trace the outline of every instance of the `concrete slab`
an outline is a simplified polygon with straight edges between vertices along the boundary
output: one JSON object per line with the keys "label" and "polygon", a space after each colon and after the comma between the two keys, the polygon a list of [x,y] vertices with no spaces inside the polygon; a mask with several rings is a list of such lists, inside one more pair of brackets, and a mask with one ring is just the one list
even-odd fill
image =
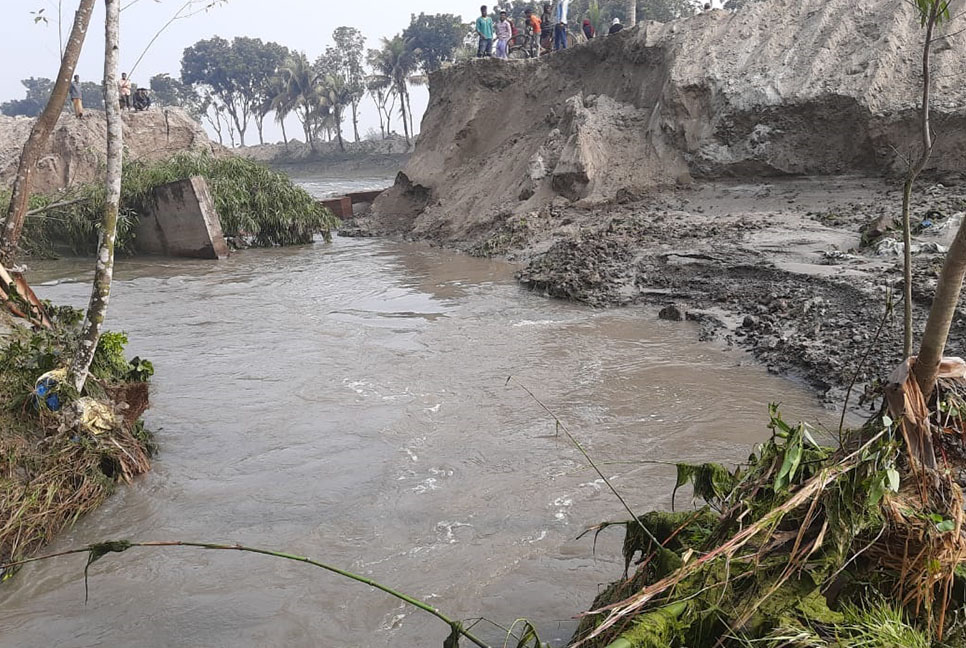
{"label": "concrete slab", "polygon": [[337,218],[344,219],[352,217],[352,201],[347,195],[339,198],[322,200],[322,205],[334,213]]}
{"label": "concrete slab", "polygon": [[167,256],[212,259],[228,258],[229,252],[206,180],[199,175],[188,179],[167,184],[156,188],[147,214],[143,215],[136,230],[135,247],[142,253]]}

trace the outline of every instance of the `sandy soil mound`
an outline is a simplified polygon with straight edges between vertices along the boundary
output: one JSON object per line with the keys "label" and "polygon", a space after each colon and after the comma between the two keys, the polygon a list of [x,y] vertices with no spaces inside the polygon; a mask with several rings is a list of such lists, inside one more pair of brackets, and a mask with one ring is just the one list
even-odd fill
{"label": "sandy soil mound", "polygon": [[[34,192],[49,192],[98,179],[106,159],[106,122],[104,113],[89,110],[82,121],[66,113],[62,115],[48,145],[48,152],[40,161],[34,180]],[[127,112],[123,114],[125,151],[128,159],[159,160],[184,151],[198,151],[215,152],[217,145],[212,144],[202,127],[182,110],[174,107],[140,112]],[[33,119],[0,116],[0,185],[7,186],[12,182],[23,145],[28,137]]]}
{"label": "sandy soil mound", "polygon": [[[471,241],[481,229],[562,198],[580,205],[599,204],[659,186],[689,184],[693,179],[810,174],[877,173],[895,171],[915,145],[915,109],[922,31],[907,2],[896,0],[857,4],[846,0],[771,0],[749,5],[737,13],[715,11],[667,24],[651,23],[536,61],[476,61],[437,72],[430,79],[431,98],[418,143],[397,188],[375,205],[376,227],[457,242]],[[956,81],[966,65],[966,19],[960,13],[935,45],[936,122],[943,129],[931,162],[933,170],[966,172],[966,88]],[[395,218],[417,212],[418,218]]]}

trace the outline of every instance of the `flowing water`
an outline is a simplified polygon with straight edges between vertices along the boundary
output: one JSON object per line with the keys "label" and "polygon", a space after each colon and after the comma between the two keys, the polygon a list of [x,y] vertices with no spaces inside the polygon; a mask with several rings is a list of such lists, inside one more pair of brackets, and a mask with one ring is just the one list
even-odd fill
{"label": "flowing water", "polygon": [[[485,617],[508,625],[522,615],[535,621],[545,641],[563,646],[600,587],[621,574],[620,531],[602,534],[595,555],[591,538],[574,539],[587,525],[628,516],[576,450],[557,434],[550,416],[508,376],[530,389],[577,435],[637,511],[669,506],[675,470],[662,462],[744,459],[753,443],[767,437],[767,403],[780,399],[789,418],[807,417],[831,425],[835,417],[798,384],[769,375],[744,355],[699,343],[693,326],[663,322],[643,309],[599,311],[526,293],[513,282],[513,266],[408,244],[338,238],[332,244],[238,253],[224,263],[132,259],[119,263],[108,327],[130,334],[130,352],[153,360],[157,368],[147,420],[162,448],[152,471],[62,536],[48,549],[55,551],[104,539],[195,540],[248,544],[312,556],[394,586],[460,618]],[[241,553],[169,549],[135,550],[105,558],[90,567],[90,602],[84,603],[83,556],[35,564],[0,589],[0,646],[264,647],[441,646],[446,625],[379,592],[309,566]],[[82,306],[88,297],[87,263],[61,262],[44,266],[32,278],[41,297]],[[502,632],[484,622],[475,629],[488,640],[502,646]]]}

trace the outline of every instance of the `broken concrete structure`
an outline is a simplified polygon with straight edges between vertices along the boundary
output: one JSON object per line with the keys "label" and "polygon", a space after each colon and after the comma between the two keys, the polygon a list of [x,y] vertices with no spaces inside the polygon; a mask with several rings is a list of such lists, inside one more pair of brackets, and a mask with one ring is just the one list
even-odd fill
{"label": "broken concrete structure", "polygon": [[229,252],[206,180],[199,175],[188,179],[163,185],[155,189],[148,213],[140,219],[136,232],[135,243],[138,250],[143,253],[167,256],[213,259],[227,258]]}

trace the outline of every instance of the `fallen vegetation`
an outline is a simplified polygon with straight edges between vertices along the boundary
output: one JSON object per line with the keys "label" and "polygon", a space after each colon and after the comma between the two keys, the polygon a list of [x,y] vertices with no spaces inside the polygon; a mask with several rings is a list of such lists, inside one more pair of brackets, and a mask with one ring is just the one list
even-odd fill
{"label": "fallen vegetation", "polygon": [[[318,233],[328,239],[337,222],[333,215],[287,177],[255,162],[238,157],[217,158],[208,154],[183,153],[160,162],[149,163],[134,161],[124,164],[118,229],[117,250],[123,254],[133,254],[135,247],[135,230],[155,187],[196,175],[203,176],[208,182],[226,239],[235,248],[295,245],[309,243]],[[102,185],[85,185],[61,194],[31,196],[30,210],[20,244],[26,255],[51,256],[59,251],[79,255],[92,255],[97,250],[98,224],[104,209],[105,193]],[[9,199],[9,195],[0,193],[0,205]]]}
{"label": "fallen vegetation", "polygon": [[[936,430],[938,469],[927,469],[920,460],[915,419],[917,393],[909,381],[898,386],[904,414],[892,419],[885,409],[862,428],[846,434],[838,448],[820,444],[809,425],[789,426],[774,407],[769,425],[774,435],[750,456],[747,464],[732,470],[716,464],[679,465],[676,489],[689,485],[700,508],[676,512],[652,512],[622,523],[627,529],[624,543],[625,575],[599,595],[575,635],[575,645],[620,648],[712,647],[953,646],[966,642],[966,581],[962,567],[966,558],[961,481],[966,390],[960,378],[942,380],[930,423]],[[611,523],[591,530],[599,534]]]}
{"label": "fallen vegetation", "polygon": [[[82,312],[71,308],[47,308],[53,328],[28,328],[7,317],[3,324],[11,329],[0,347],[0,396],[4,405],[0,411],[0,564],[27,557],[50,541],[54,535],[103,502],[119,482],[127,482],[150,469],[151,439],[140,418],[148,404],[148,381],[154,370],[149,362],[138,358],[128,361],[123,354],[127,339],[122,333],[105,333],[100,340],[83,394],[73,393],[63,368],[77,349]],[[12,571],[0,572],[0,581],[12,575]]]}

